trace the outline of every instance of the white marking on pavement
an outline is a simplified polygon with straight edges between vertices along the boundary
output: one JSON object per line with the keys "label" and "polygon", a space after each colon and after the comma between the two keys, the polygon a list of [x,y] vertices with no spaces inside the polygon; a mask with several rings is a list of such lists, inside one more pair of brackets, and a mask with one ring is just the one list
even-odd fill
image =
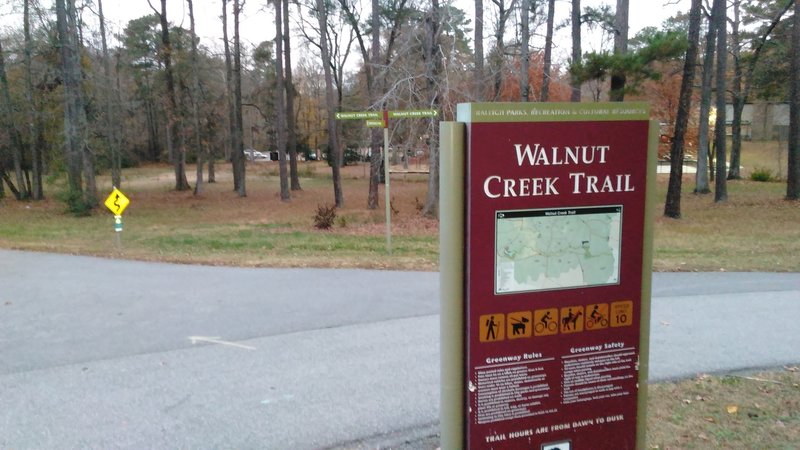
{"label": "white marking on pavement", "polygon": [[227,341],[221,340],[221,338],[219,337],[191,336],[187,338],[194,344],[198,342],[203,342],[229,346],[250,350],[256,350],[256,348],[254,347]]}

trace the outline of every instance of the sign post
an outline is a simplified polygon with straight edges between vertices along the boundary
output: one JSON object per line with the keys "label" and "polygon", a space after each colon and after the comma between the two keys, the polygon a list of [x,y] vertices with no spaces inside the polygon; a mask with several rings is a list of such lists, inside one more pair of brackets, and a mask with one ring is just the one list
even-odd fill
{"label": "sign post", "polygon": [[386,238],[386,248],[388,256],[392,254],[391,231],[391,213],[390,178],[390,165],[388,152],[389,146],[389,132],[388,125],[389,113],[387,110],[383,110],[383,125],[384,145],[383,154],[384,152],[385,190]]}
{"label": "sign post", "polygon": [[[466,138],[459,144],[443,134],[442,195],[449,190],[463,192],[464,223],[463,258],[460,263],[442,260],[443,317],[446,302],[462,301],[463,358],[460,363],[442,360],[442,448],[569,450],[635,449],[644,447],[652,227],[651,220],[657,129],[649,120],[649,106],[641,103],[539,104],[459,104],[456,128],[462,127]],[[464,147],[463,182],[452,176],[458,169],[444,169],[459,146]],[[444,375],[459,372],[444,364],[461,364],[460,397],[444,386],[455,382]],[[442,330],[442,353],[456,351],[451,330]],[[443,239],[443,255],[455,255],[448,245]],[[457,434],[448,424],[460,422],[464,426]],[[457,409],[462,413],[458,419],[443,416]],[[459,297],[454,279],[460,279],[463,292]],[[464,442],[445,433],[462,435]]]}
{"label": "sign post", "polygon": [[118,189],[115,186],[112,191],[103,203],[114,215],[115,222],[114,225],[116,239],[116,243],[118,247],[121,245],[121,239],[120,234],[123,229],[122,214],[130,203],[130,200]]}
{"label": "sign post", "polygon": [[391,228],[391,218],[390,171],[388,151],[389,147],[389,135],[388,124],[389,118],[399,119],[400,118],[421,118],[436,117],[438,113],[434,110],[397,110],[393,111],[383,110],[382,112],[376,111],[346,112],[337,112],[335,116],[337,120],[366,120],[366,127],[383,127],[384,141],[384,147],[383,151],[384,157],[385,199],[386,229],[386,249],[388,254],[392,255]]}

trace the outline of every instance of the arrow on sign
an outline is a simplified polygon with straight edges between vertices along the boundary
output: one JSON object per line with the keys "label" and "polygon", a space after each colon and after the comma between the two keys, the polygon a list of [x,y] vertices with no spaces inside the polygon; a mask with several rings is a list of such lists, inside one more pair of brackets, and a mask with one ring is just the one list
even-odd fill
{"label": "arrow on sign", "polygon": [[204,342],[235,347],[250,350],[256,350],[256,348],[249,346],[232,342],[221,340],[220,337],[211,337],[195,336],[191,336],[187,339],[189,339],[193,345],[199,342]]}

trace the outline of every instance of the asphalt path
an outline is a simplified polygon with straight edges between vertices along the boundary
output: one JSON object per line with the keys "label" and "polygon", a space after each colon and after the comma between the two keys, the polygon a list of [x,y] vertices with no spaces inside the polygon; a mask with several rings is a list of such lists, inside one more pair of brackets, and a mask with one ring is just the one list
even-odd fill
{"label": "asphalt path", "polygon": [[[439,416],[438,273],[307,269],[255,269],[176,265],[0,250],[0,449],[126,448],[166,448],[307,449],[330,448],[365,439],[389,441],[434,431]],[[746,369],[800,364],[800,273],[656,273],[653,285],[650,373],[651,381]]]}

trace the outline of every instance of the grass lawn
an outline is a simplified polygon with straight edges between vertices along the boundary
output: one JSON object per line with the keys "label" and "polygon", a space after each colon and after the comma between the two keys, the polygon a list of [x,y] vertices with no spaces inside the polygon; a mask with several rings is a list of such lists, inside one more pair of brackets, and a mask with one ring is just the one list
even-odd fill
{"label": "grass lawn", "polygon": [[[47,186],[48,199],[40,202],[18,202],[7,198],[0,201],[0,247],[173,262],[258,267],[348,267],[417,270],[438,270],[438,221],[421,217],[420,210],[428,190],[425,174],[393,174],[392,179],[392,256],[387,255],[382,188],[379,197],[382,206],[375,210],[367,210],[368,168],[364,164],[344,168],[345,207],[338,210],[333,229],[324,232],[312,226],[318,206],[332,203],[332,186],[329,167],[319,162],[302,162],[300,171],[303,190],[294,192],[291,202],[280,202],[276,162],[259,162],[248,165],[247,197],[241,199],[233,192],[231,175],[227,165],[218,166],[216,184],[206,185],[202,195],[173,191],[172,167],[163,164],[125,170],[122,189],[132,202],[124,214],[124,229],[118,244],[111,213],[102,206],[90,217],[76,218],[64,212],[64,205],[56,199],[57,186]],[[782,182],[729,181],[729,201],[715,205],[712,195],[693,195],[694,175],[685,175],[681,220],[666,219],[662,215],[668,175],[658,175],[654,246],[654,267],[655,271],[797,271],[800,267],[800,204],[783,200],[786,185]],[[777,174],[775,151],[769,144],[749,144],[743,155],[745,176],[754,167],[767,168]],[[109,177],[101,175],[97,184],[103,198],[112,189]]]}

